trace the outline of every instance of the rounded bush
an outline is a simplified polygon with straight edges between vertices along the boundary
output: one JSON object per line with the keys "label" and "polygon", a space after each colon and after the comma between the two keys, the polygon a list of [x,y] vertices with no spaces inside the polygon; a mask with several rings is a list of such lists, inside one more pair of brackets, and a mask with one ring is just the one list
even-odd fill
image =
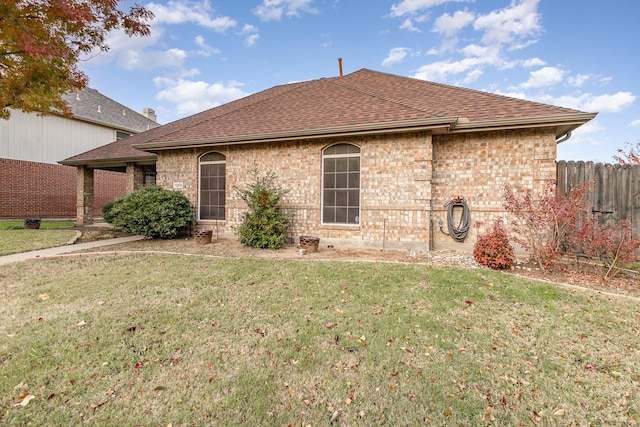
{"label": "rounded bush", "polygon": [[104,220],[128,233],[141,235],[151,238],[169,239],[177,237],[186,227],[194,223],[194,216],[189,201],[182,193],[166,190],[156,186],[151,186],[136,191],[105,205],[103,209]]}
{"label": "rounded bush", "polygon": [[473,254],[475,260],[479,263],[494,269],[507,269],[511,267],[515,259],[514,248],[510,245],[508,235],[502,224],[502,219],[494,221],[491,231],[487,233],[479,236],[474,246]]}

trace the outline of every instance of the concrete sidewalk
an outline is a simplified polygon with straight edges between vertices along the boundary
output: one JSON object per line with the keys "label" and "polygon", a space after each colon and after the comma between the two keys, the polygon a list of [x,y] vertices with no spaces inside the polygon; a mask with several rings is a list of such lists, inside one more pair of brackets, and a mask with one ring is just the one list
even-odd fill
{"label": "concrete sidewalk", "polygon": [[44,258],[55,256],[62,254],[95,248],[113,245],[144,239],[144,236],[127,236],[125,237],[115,238],[76,244],[70,244],[62,246],[15,254],[0,256],[0,265],[23,261],[31,259]]}

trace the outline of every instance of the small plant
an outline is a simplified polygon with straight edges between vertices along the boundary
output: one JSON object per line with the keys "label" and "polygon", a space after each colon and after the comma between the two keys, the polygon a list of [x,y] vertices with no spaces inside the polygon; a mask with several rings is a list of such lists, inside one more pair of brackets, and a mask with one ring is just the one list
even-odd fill
{"label": "small plant", "polygon": [[640,246],[640,240],[634,234],[633,226],[628,220],[620,221],[611,226],[604,225],[598,223],[597,217],[590,215],[580,221],[571,240],[575,249],[594,262],[597,271],[604,280],[615,276],[625,266],[638,258],[636,251]]}
{"label": "small plant", "polygon": [[247,205],[249,210],[244,214],[243,221],[237,231],[240,243],[253,247],[276,249],[283,247],[287,241],[286,229],[289,224],[289,219],[280,206],[281,199],[289,192],[276,183],[276,174],[271,171],[260,173],[255,167],[251,172],[255,180],[245,189],[236,189],[237,194]]}
{"label": "small plant", "polygon": [[194,216],[188,199],[182,193],[166,190],[155,185],[138,190],[124,197],[107,204],[103,209],[104,220],[128,233],[137,234],[152,238],[168,239],[177,237],[185,227],[194,223]]}
{"label": "small plant", "polygon": [[585,208],[584,197],[592,184],[589,184],[574,188],[566,195],[562,196],[556,195],[554,187],[551,183],[540,194],[534,194],[531,190],[518,195],[512,186],[506,185],[504,191],[505,209],[512,214],[511,219],[511,228],[514,233],[513,240],[530,252],[533,259],[544,272],[548,271],[568,244],[569,237],[573,232],[577,219],[585,215]]}
{"label": "small plant", "polygon": [[515,259],[514,249],[509,242],[509,236],[502,223],[502,219],[496,219],[490,231],[485,234],[479,236],[474,246],[473,254],[475,260],[479,263],[494,269],[507,269],[511,267]]}

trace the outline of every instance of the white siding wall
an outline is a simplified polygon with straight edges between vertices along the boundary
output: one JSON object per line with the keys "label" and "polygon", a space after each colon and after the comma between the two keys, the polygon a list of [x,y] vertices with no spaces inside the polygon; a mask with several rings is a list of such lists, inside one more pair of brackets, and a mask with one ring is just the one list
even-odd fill
{"label": "white siding wall", "polygon": [[89,150],[115,141],[116,137],[115,129],[85,122],[56,116],[41,117],[35,114],[28,114],[13,110],[9,120],[0,119],[0,158],[4,158],[47,163],[55,163],[59,161]]}

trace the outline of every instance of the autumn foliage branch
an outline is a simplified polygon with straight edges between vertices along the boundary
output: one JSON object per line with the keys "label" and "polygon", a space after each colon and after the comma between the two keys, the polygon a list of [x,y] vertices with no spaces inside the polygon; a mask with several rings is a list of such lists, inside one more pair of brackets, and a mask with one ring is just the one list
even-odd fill
{"label": "autumn foliage branch", "polygon": [[585,201],[585,197],[593,184],[589,183],[572,189],[565,195],[557,195],[554,186],[550,185],[536,195],[529,190],[518,194],[513,187],[506,185],[504,189],[505,208],[510,214],[510,223],[512,234],[512,239],[529,252],[536,263],[543,271],[548,271],[562,254],[569,252],[590,259],[603,280],[614,276],[627,264],[637,258],[637,251],[640,246],[640,239],[634,235],[634,229],[629,221],[618,221],[613,224],[604,224],[591,210]]}
{"label": "autumn foliage branch", "polygon": [[83,55],[99,51],[107,51],[106,37],[111,30],[123,29],[128,36],[149,36],[151,27],[146,23],[154,16],[149,10],[137,5],[125,12],[118,9],[119,0],[95,0],[39,1],[18,0],[0,2],[0,118],[9,119],[10,108],[43,114],[59,113],[69,115],[71,111],[61,95],[86,87],[89,78],[77,67]]}

